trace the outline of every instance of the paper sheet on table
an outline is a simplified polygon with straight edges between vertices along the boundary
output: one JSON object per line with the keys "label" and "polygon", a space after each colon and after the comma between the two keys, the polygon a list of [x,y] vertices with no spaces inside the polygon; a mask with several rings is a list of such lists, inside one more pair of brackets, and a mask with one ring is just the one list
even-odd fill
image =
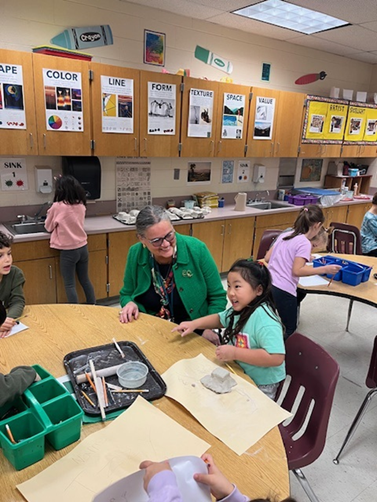
{"label": "paper sheet on table", "polygon": [[24,324],[20,322],[17,323],[19,324],[15,324],[12,328],[10,334],[5,337],[6,338],[10,336],[14,335],[24,330],[29,329],[29,327]]}
{"label": "paper sheet on table", "polygon": [[211,446],[194,435],[151,404],[139,396],[130,407],[104,429],[90,435],[68,454],[34,477],[24,483],[17,485],[18,489],[29,502],[91,502],[94,496],[111,484],[138,470],[140,462],[146,459],[158,461],[173,457],[187,455],[200,456]]}
{"label": "paper sheet on table", "polygon": [[291,415],[269,398],[250,382],[234,374],[230,375],[236,380],[237,384],[230,393],[222,394],[217,394],[203,386],[200,381],[204,376],[210,374],[217,366],[201,354],[194,358],[179,361],[169,368],[162,376],[166,383],[168,389],[166,395],[176,400],[182,405],[209,431],[239,455],[246,451],[269,431]]}
{"label": "paper sheet on table", "polygon": [[329,281],[318,275],[316,275],[312,276],[300,277],[299,281],[299,285],[303,286],[304,287],[315,286],[328,285]]}

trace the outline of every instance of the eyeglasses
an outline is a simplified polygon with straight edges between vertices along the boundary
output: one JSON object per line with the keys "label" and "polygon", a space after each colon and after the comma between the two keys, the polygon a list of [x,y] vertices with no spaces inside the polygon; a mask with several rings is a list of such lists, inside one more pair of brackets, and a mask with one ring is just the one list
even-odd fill
{"label": "eyeglasses", "polygon": [[156,247],[156,248],[161,246],[164,240],[168,241],[170,243],[174,241],[175,237],[175,231],[173,230],[171,231],[163,237],[157,238],[151,240],[147,239],[150,244],[154,247]]}

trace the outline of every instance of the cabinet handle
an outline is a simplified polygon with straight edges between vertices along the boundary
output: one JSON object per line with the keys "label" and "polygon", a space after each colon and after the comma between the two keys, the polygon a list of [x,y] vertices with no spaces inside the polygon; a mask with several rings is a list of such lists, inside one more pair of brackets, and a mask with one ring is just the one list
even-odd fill
{"label": "cabinet handle", "polygon": [[145,136],[144,141],[144,151],[147,151],[147,139]]}
{"label": "cabinet handle", "polygon": [[48,265],[49,271],[49,277],[51,281],[53,279],[52,270],[52,266],[50,265]]}
{"label": "cabinet handle", "polygon": [[278,142],[277,145],[276,155],[279,153],[280,149],[280,142]]}
{"label": "cabinet handle", "polygon": [[134,139],[134,150],[137,151],[137,144],[138,140],[136,136]]}
{"label": "cabinet handle", "polygon": [[221,236],[224,236],[225,225],[223,223],[221,226]]}
{"label": "cabinet handle", "polygon": [[45,150],[46,148],[46,134],[43,134],[43,146]]}
{"label": "cabinet handle", "polygon": [[32,133],[29,134],[30,148],[33,149],[34,144],[33,135]]}
{"label": "cabinet handle", "polygon": [[214,151],[214,142],[215,141],[211,140],[210,145],[211,145],[210,152],[211,153],[215,152]]}
{"label": "cabinet handle", "polygon": [[228,235],[231,235],[232,231],[232,225],[230,224],[228,224]]}
{"label": "cabinet handle", "polygon": [[220,153],[222,149],[222,141],[219,141],[218,146],[218,153]]}
{"label": "cabinet handle", "polygon": [[272,141],[271,143],[270,156],[273,156],[274,152],[274,144]]}

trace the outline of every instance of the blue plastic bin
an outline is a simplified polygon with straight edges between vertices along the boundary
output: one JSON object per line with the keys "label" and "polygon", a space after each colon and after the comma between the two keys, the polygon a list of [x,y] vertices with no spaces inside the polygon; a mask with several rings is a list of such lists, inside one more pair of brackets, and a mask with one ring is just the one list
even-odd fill
{"label": "blue plastic bin", "polygon": [[369,280],[372,267],[364,265],[363,264],[364,272],[361,281],[362,282],[367,282]]}
{"label": "blue plastic bin", "polygon": [[[314,259],[313,262],[313,266],[314,268],[332,264],[333,265],[339,265],[344,266],[349,263],[348,262],[332,256],[327,255],[320,258]],[[331,274],[322,274],[331,279],[332,278],[336,281],[341,281],[342,279],[342,267],[334,276]]]}
{"label": "blue plastic bin", "polygon": [[356,286],[360,284],[361,283],[364,272],[365,272],[364,267],[356,263],[350,263],[342,269],[342,281],[343,283],[348,284],[352,286]]}

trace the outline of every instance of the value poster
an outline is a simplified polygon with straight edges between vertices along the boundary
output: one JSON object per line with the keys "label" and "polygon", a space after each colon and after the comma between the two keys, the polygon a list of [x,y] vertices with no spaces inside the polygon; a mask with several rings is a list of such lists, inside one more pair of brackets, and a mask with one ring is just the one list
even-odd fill
{"label": "value poster", "polygon": [[189,106],[188,129],[188,137],[199,137],[210,138],[212,135],[213,107],[214,97],[214,91],[201,89],[190,89]]}
{"label": "value poster", "polygon": [[261,97],[256,96],[256,100],[255,117],[253,139],[268,140],[272,139],[273,128],[275,108],[275,98]]}
{"label": "value poster", "polygon": [[364,132],[366,123],[367,115],[367,108],[349,105],[349,111],[345,130],[344,139],[346,141],[362,141],[364,138]]}
{"label": "value poster", "polygon": [[328,107],[327,114],[323,131],[323,139],[328,140],[341,140],[343,139],[348,109],[348,105],[344,104],[328,103]]}
{"label": "value poster", "polygon": [[45,97],[46,127],[48,131],[80,132],[84,132],[82,91],[82,81],[81,72],[75,72],[52,69],[43,69],[43,80]]}
{"label": "value poster", "polygon": [[376,142],[377,140],[377,109],[373,108],[367,108],[366,117],[366,123],[363,140],[365,141],[372,142]]}
{"label": "value poster", "polygon": [[102,118],[102,132],[109,133],[117,133],[130,134],[134,132],[133,109],[133,93],[134,81],[131,79],[101,75]]}
{"label": "value poster", "polygon": [[223,113],[222,128],[222,139],[241,139],[243,136],[244,112],[245,102],[245,95],[228,93],[224,93]]}
{"label": "value poster", "polygon": [[0,128],[5,129],[26,129],[26,118],[24,105],[23,86],[23,79],[22,66],[4,63],[0,63]]}
{"label": "value poster", "polygon": [[148,82],[148,134],[153,135],[175,135],[176,111],[176,85],[168,83]]}

